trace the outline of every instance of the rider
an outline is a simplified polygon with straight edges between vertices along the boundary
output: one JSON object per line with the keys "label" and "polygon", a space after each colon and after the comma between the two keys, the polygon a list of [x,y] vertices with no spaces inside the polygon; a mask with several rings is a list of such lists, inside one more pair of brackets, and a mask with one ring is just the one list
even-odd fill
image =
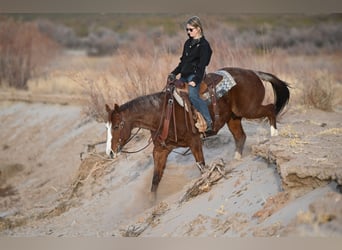
{"label": "rider", "polygon": [[206,121],[207,125],[206,133],[212,132],[212,122],[208,107],[205,101],[200,98],[199,93],[200,89],[200,85],[204,76],[206,67],[209,63],[211,58],[212,50],[209,43],[205,38],[203,34],[203,28],[200,20],[198,16],[193,16],[187,21],[186,26],[186,31],[189,38],[185,41],[182,54],[180,61],[177,67],[169,75],[167,80],[173,81],[180,72],[181,76],[180,80],[181,80],[189,85],[189,97],[191,102],[194,106],[203,116]]}

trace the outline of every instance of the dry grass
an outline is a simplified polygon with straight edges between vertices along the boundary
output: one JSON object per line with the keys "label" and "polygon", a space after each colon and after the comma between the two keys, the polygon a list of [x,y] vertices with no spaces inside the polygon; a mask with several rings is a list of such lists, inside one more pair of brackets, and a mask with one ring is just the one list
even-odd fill
{"label": "dry grass", "polygon": [[[104,103],[108,103],[111,107],[116,103],[120,105],[138,96],[160,91],[164,88],[167,74],[177,65],[179,57],[162,50],[147,51],[143,54],[133,51],[126,50],[110,57],[89,58],[85,55],[65,55],[61,57],[53,64],[43,71],[43,76],[30,80],[28,86],[31,93],[48,94],[83,95],[87,100],[84,106],[84,114],[99,121],[105,119]],[[230,66],[241,67],[270,72],[290,83],[291,89],[290,105],[293,107],[302,106],[309,108],[317,108],[328,111],[333,110],[336,105],[341,105],[340,95],[341,89],[336,66],[340,61],[332,61],[322,69],[321,65],[315,65],[318,58],[310,56],[289,56],[283,51],[269,51],[262,54],[253,54],[251,50],[233,49],[225,54],[214,53],[208,72],[212,72],[221,67]],[[320,59],[329,60],[330,56],[321,55]]]}
{"label": "dry grass", "polygon": [[124,51],[112,57],[108,68],[100,72],[77,73],[71,76],[73,80],[83,87],[84,94],[88,97],[84,111],[85,115],[89,116],[99,121],[103,121],[106,117],[106,113],[104,107],[106,103],[113,107],[115,103],[120,105],[136,97],[160,91],[165,87],[166,81],[166,77],[171,69],[167,66],[172,59],[171,55],[167,53],[162,53],[158,52],[149,54],[150,53],[140,54],[140,53]]}
{"label": "dry grass", "polygon": [[330,128],[332,129],[328,129],[323,131],[318,134],[319,135],[342,135],[342,128]]}
{"label": "dry grass", "polygon": [[332,96],[333,94],[330,86],[323,86],[319,83],[315,82],[311,87],[308,92],[309,93],[305,94],[308,103],[316,108],[326,111],[332,111]]}
{"label": "dry grass", "polygon": [[306,104],[325,111],[332,111],[333,93],[332,89],[333,81],[330,76],[328,72],[321,72],[319,71],[315,74],[314,75],[312,85],[311,84],[305,93],[304,91],[304,104]]}
{"label": "dry grass", "polygon": [[[303,105],[308,108],[312,107],[328,111],[332,111],[336,105],[340,105],[339,96],[334,91],[340,84],[329,68],[323,71],[313,65],[309,70],[305,70],[305,75],[300,67],[292,62],[297,62],[298,58],[288,56],[282,51],[274,51],[259,55],[253,55],[251,51],[242,51],[232,50],[229,54],[221,55],[217,58],[213,54],[213,60],[207,72],[212,72],[222,67],[229,66],[241,67],[264,71],[272,73],[289,83],[291,87],[291,97],[290,104],[293,106]],[[103,75],[102,80],[94,80],[90,86],[88,93],[91,97],[88,104],[92,106],[94,112],[87,114],[95,115],[103,110],[103,103],[106,102],[110,104],[116,103],[121,104],[138,96],[147,94],[162,90],[165,84],[165,77],[178,64],[178,57],[160,51],[158,55],[144,55],[124,53],[113,57],[113,61],[112,66],[109,72]],[[310,65],[311,56],[309,58],[303,57],[301,59]]]}
{"label": "dry grass", "polygon": [[10,19],[6,22],[0,22],[0,38],[1,42],[0,47],[0,86],[8,86],[26,90],[28,89],[27,83],[30,78],[35,75],[38,68],[46,64],[49,60],[55,56],[59,49],[59,46],[51,39],[40,32],[35,24],[30,22],[26,23],[17,22]]}

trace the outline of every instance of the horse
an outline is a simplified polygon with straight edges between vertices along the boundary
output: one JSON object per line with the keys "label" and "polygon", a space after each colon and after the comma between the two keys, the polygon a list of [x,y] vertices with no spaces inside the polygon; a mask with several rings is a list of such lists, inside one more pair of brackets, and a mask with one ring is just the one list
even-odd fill
{"label": "horse", "polygon": [[[153,144],[153,150],[154,168],[152,181],[151,192],[155,194],[163,175],[164,170],[166,166],[167,158],[171,151],[178,147],[189,147],[195,159],[197,165],[202,171],[205,167],[205,161],[202,148],[202,134],[196,130],[194,132],[185,125],[190,123],[189,116],[184,116],[184,108],[180,106],[177,102],[174,102],[174,113],[171,117],[170,125],[166,139],[161,143],[160,136],[162,121],[165,114],[165,99],[168,92],[164,91],[155,93],[138,97],[125,103],[120,106],[115,103],[114,108],[110,108],[107,103],[105,106],[108,116],[106,124],[107,131],[106,154],[113,158],[117,157],[123,147],[130,139],[133,128],[142,128],[150,131]],[[284,109],[290,98],[289,85],[274,75],[269,73],[240,68],[227,68],[220,69],[229,73],[234,79],[236,83],[227,93],[217,100],[217,108],[218,114],[214,115],[213,105],[210,103],[208,107],[214,122],[213,130],[215,135],[226,123],[235,140],[235,159],[240,159],[242,155],[244,145],[246,140],[246,135],[241,124],[242,118],[255,119],[267,117],[269,121],[271,129],[271,136],[277,136],[276,116]],[[265,88],[262,81],[270,82],[273,88],[274,96],[274,102],[267,105],[262,104],[265,94]]]}

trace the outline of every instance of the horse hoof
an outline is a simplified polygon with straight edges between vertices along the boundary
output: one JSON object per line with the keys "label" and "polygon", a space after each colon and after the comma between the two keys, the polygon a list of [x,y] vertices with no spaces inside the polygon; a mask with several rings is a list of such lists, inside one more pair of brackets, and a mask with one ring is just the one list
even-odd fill
{"label": "horse hoof", "polygon": [[154,204],[156,202],[157,198],[157,196],[156,191],[151,191],[149,194],[149,200],[151,204]]}
{"label": "horse hoof", "polygon": [[239,152],[235,152],[235,154],[234,159],[237,160],[241,160],[241,154]]}
{"label": "horse hoof", "polygon": [[271,136],[273,137],[274,136],[278,136],[278,130],[276,129],[272,126],[271,127]]}

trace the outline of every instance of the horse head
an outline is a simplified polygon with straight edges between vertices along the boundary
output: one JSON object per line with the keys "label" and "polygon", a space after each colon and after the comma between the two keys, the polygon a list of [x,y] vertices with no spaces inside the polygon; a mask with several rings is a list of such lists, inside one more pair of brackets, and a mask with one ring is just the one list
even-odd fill
{"label": "horse head", "polygon": [[106,150],[106,154],[112,158],[114,158],[121,152],[122,148],[128,141],[131,135],[131,127],[125,120],[122,113],[119,109],[119,107],[116,103],[114,106],[114,109],[111,109],[106,103],[105,107],[108,114],[108,118],[106,124],[107,131]]}

